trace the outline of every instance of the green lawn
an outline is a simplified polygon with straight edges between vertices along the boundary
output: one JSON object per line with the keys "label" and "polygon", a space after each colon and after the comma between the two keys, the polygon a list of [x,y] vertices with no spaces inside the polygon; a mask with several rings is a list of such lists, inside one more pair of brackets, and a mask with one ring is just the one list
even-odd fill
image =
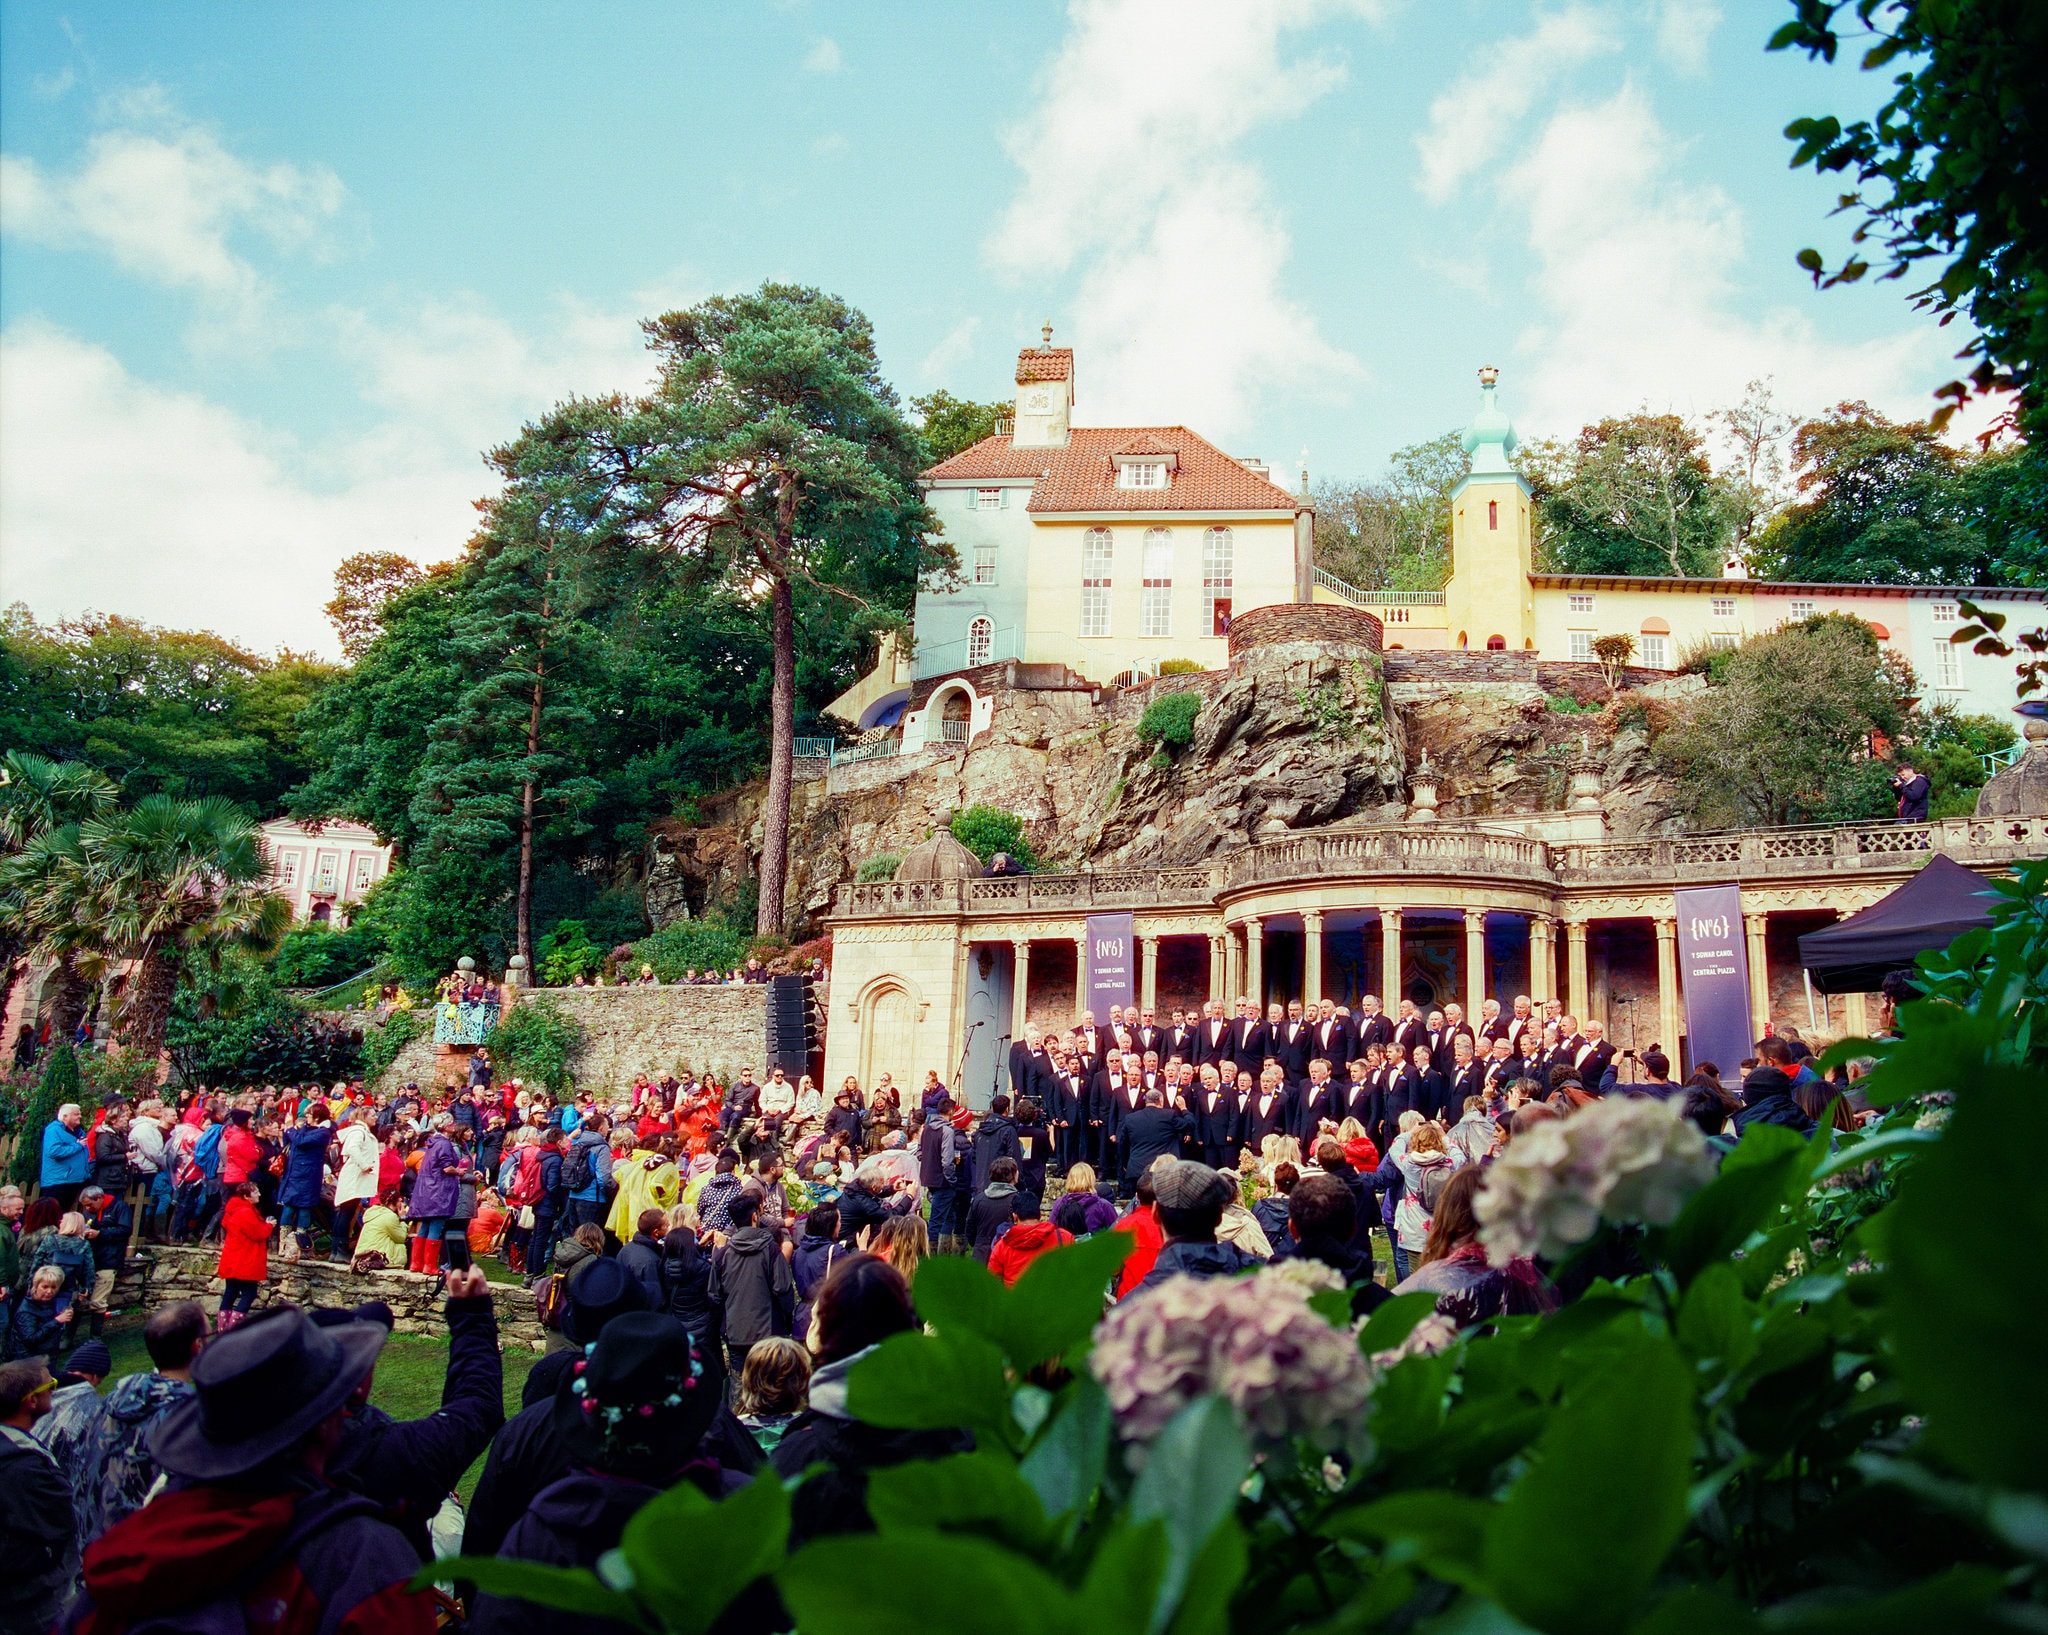
{"label": "green lawn", "polygon": [[[394,1336],[387,1342],[377,1365],[372,1400],[398,1420],[425,1417],[438,1407],[446,1374],[448,1348],[445,1340],[420,1336]],[[113,1356],[114,1378],[150,1368],[139,1327],[103,1336]],[[507,1417],[519,1411],[521,1388],[539,1355],[523,1348],[502,1352]],[[457,1488],[466,1505],[483,1466],[481,1456],[467,1471]]]}

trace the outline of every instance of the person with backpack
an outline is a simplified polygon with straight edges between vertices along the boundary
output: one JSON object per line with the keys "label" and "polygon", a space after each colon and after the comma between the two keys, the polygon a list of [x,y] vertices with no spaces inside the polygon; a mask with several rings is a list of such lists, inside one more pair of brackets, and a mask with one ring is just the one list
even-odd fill
{"label": "person with backpack", "polygon": [[539,1196],[534,1205],[535,1222],[528,1267],[539,1269],[529,1275],[540,1275],[545,1272],[566,1208],[566,1191],[561,1180],[563,1162],[560,1132],[552,1127],[542,1131],[538,1163]]}
{"label": "person with backpack", "polygon": [[145,1628],[160,1635],[201,1635],[260,1628],[268,1635],[434,1635],[434,1599],[406,1587],[420,1565],[416,1552],[368,1499],[331,1486],[327,1473],[349,1400],[366,1381],[390,1331],[379,1323],[356,1321],[325,1330],[294,1306],[265,1313],[203,1348],[192,1366],[193,1394],[166,1413],[151,1436],[151,1451],[172,1480],[167,1491],[107,1531],[85,1555],[83,1591],[56,1626],[65,1635],[112,1635]]}
{"label": "person with backpack", "polygon": [[546,1262],[537,1256],[538,1207],[545,1196],[541,1131],[529,1128],[521,1131],[501,1176],[501,1190],[514,1219],[504,1238],[503,1256],[508,1269],[537,1276],[546,1271]]}
{"label": "person with backpack", "polygon": [[823,1204],[810,1210],[805,1217],[804,1235],[796,1244],[790,1261],[795,1297],[792,1337],[801,1342],[805,1340],[810,1328],[813,1304],[818,1291],[836,1263],[849,1253],[841,1242],[841,1214],[836,1204]]}
{"label": "person with backpack", "polygon": [[603,1223],[607,1206],[615,1186],[612,1170],[612,1150],[609,1137],[610,1121],[604,1114],[591,1109],[580,1119],[563,1158],[563,1181],[568,1193],[568,1219],[571,1227]]}
{"label": "person with backpack", "polygon": [[661,1279],[666,1310],[697,1337],[715,1345],[721,1342],[720,1313],[710,1294],[711,1261],[690,1221],[686,1206],[678,1205],[670,1211],[668,1232],[663,1241]]}

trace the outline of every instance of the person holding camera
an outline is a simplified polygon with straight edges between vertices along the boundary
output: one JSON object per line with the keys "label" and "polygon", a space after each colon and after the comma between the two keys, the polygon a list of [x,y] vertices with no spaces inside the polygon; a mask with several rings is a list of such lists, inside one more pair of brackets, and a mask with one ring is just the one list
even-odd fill
{"label": "person holding camera", "polygon": [[1929,778],[1908,764],[1902,762],[1897,773],[1889,783],[1897,799],[1897,821],[1903,823],[1928,821],[1931,788]]}

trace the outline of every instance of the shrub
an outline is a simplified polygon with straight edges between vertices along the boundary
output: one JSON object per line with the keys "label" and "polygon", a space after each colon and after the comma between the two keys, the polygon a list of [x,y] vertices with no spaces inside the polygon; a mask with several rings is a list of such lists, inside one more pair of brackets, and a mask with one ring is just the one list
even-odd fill
{"label": "shrub", "polygon": [[1145,710],[1136,729],[1139,741],[1153,745],[1169,757],[1192,743],[1194,723],[1203,703],[1202,695],[1193,691],[1179,691],[1155,699]]}
{"label": "shrub", "polygon": [[329,987],[370,968],[384,955],[384,939],[377,925],[357,923],[339,930],[321,922],[312,922],[285,933],[271,958],[271,967],[278,981],[288,987],[318,989]]}
{"label": "shrub", "polygon": [[558,1096],[574,1087],[568,1064],[569,1056],[581,1041],[583,1029],[554,1002],[527,995],[509,1009],[484,1041],[498,1077],[514,1076]]}
{"label": "shrub", "polygon": [[68,1043],[59,1042],[46,1054],[34,1088],[28,1098],[17,1127],[18,1138],[9,1172],[9,1180],[25,1189],[37,1183],[40,1175],[43,1132],[61,1106],[75,1102],[84,1105],[77,1054]]}
{"label": "shrub", "polygon": [[651,964],[662,982],[677,982],[691,967],[700,971],[709,968],[727,969],[744,960],[751,933],[718,915],[704,919],[683,922],[646,937],[633,947],[631,962],[635,971],[640,963]]}
{"label": "shrub", "polygon": [[366,1084],[380,1077],[406,1048],[429,1028],[431,1012],[416,1010],[393,1011],[384,1023],[365,1030],[360,1057],[360,1076]]}
{"label": "shrub", "polygon": [[591,940],[587,928],[581,920],[562,920],[539,941],[538,950],[541,983],[548,986],[566,986],[578,975],[589,976],[602,968],[605,951]]}
{"label": "shrub", "polygon": [[1015,814],[994,807],[978,804],[954,814],[949,823],[950,833],[986,865],[997,852],[1006,852],[1026,870],[1034,870],[1040,865],[1024,836],[1023,823]]}
{"label": "shrub", "polygon": [[859,866],[856,876],[858,883],[877,883],[892,880],[902,860],[902,854],[898,852],[885,852],[870,857]]}
{"label": "shrub", "polygon": [[1197,661],[1189,659],[1174,659],[1161,662],[1157,672],[1161,676],[1202,673],[1204,667]]}
{"label": "shrub", "polygon": [[1575,714],[1598,713],[1602,706],[1580,702],[1569,695],[1546,695],[1546,706],[1551,712],[1569,715]]}

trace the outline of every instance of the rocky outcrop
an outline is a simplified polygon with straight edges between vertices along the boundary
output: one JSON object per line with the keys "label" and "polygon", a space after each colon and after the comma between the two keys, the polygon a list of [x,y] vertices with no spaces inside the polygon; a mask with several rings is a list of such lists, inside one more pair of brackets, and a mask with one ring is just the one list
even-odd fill
{"label": "rocky outcrop", "polygon": [[[983,803],[1018,815],[1037,854],[1053,867],[1156,867],[1201,861],[1250,839],[1349,821],[1402,822],[1411,778],[1426,751],[1442,819],[1472,821],[1563,810],[1575,770],[1595,775],[1610,834],[1631,838],[1671,827],[1671,790],[1650,748],[1668,690],[1695,677],[1651,681],[1612,704],[1595,665],[1539,664],[1527,655],[1379,653],[1375,631],[1276,625],[1238,647],[1229,670],[1163,678],[1110,695],[1023,689],[999,692],[991,726],[970,744],[870,762],[798,783],[793,794],[788,916],[793,936],[809,935],[866,858],[909,850],[962,808]],[[649,912],[659,926],[732,896],[757,872],[764,790],[758,782],[701,802],[697,823],[659,826],[648,848]],[[1136,730],[1148,703],[1182,689],[1203,695],[1192,743],[1162,766]]]}

